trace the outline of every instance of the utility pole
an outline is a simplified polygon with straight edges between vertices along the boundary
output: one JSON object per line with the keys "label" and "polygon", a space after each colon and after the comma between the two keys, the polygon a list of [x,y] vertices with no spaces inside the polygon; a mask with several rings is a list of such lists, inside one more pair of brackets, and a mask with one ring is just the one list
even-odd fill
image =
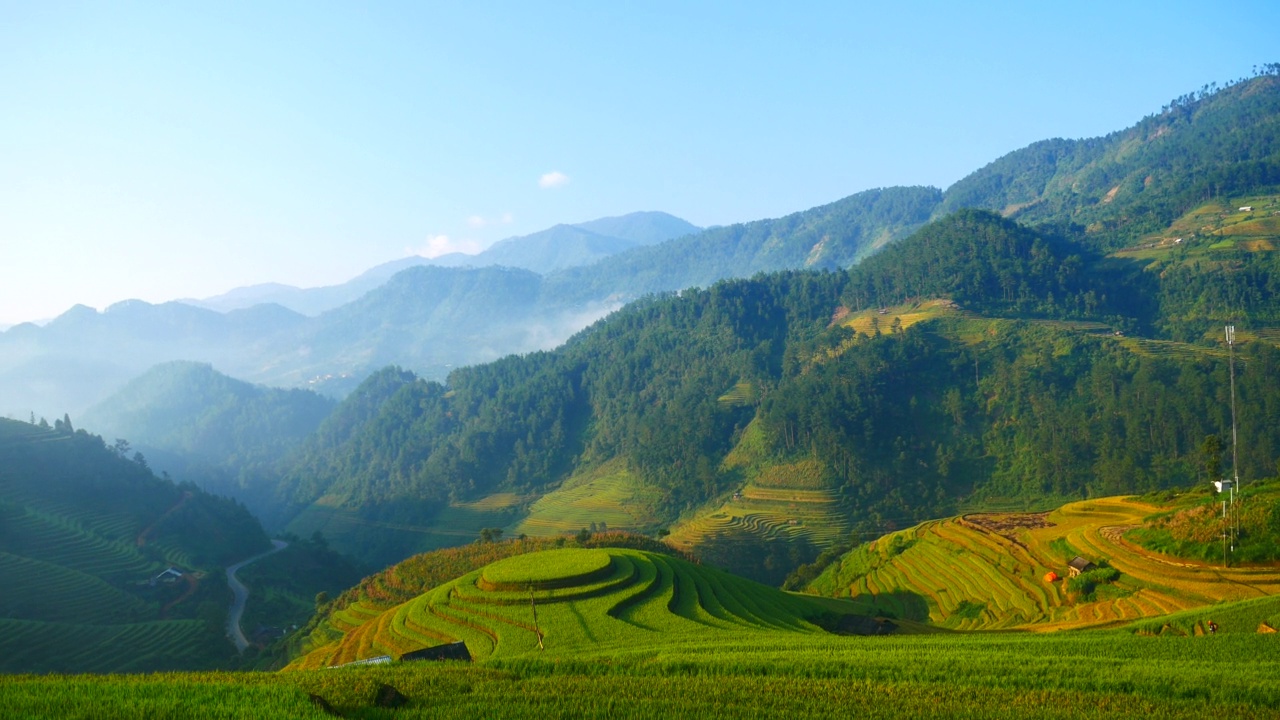
{"label": "utility pole", "polygon": [[1237,441],[1237,424],[1234,371],[1234,351],[1235,329],[1234,325],[1226,325],[1225,330],[1226,339],[1229,349],[1229,362],[1231,405],[1232,431],[1232,461],[1233,479],[1230,496],[1231,516],[1231,548],[1233,553],[1237,534],[1238,509],[1236,505],[1237,495],[1240,481],[1238,469]]}

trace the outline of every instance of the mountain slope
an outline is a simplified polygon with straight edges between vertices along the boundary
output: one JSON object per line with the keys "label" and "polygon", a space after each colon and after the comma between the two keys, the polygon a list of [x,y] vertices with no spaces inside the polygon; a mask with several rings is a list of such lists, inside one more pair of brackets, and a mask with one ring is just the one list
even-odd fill
{"label": "mountain slope", "polygon": [[1218,197],[1237,195],[1280,184],[1280,75],[1267,74],[1221,88],[1212,87],[1177,99],[1158,114],[1149,116],[1130,128],[1096,139],[1043,141],[1004,156],[949,187],[937,212],[939,216],[966,206],[996,210],[1022,222],[1078,225],[1091,244],[1106,251],[1126,246],[1145,233],[1158,231],[1199,203]]}
{"label": "mountain slope", "polygon": [[[965,211],[936,222],[844,274],[789,273],[731,282],[632,304],[555,350],[456,371],[445,386],[419,381],[402,386],[364,426],[357,444],[311,445],[312,459],[292,475],[312,485],[293,500],[332,512],[341,508],[344,525],[298,525],[300,535],[318,528],[352,552],[412,553],[465,509],[496,493],[516,516],[499,525],[514,531],[536,510],[539,526],[557,525],[547,508],[556,506],[566,522],[615,524],[626,517],[598,503],[541,501],[597,477],[625,475],[629,497],[647,496],[650,531],[679,519],[672,536],[738,572],[773,581],[851,531],[881,530],[953,512],[964,503],[1003,502],[1029,507],[1066,498],[1148,490],[1192,482],[1199,470],[1192,451],[1229,421],[1219,400],[1228,380],[1221,350],[1128,333],[1160,325],[1169,306],[1154,302],[1166,280],[1134,261],[1099,256],[1084,245],[979,211]],[[1256,413],[1278,401],[1271,371],[1279,353],[1269,341],[1241,346],[1237,386],[1250,420],[1242,425],[1242,464],[1250,473],[1267,472],[1280,454],[1280,441]]]}
{"label": "mountain slope", "polygon": [[155,367],[134,379],[109,398],[89,410],[80,420],[81,424],[108,437],[127,437],[149,458],[152,467],[201,486],[208,492],[237,497],[269,525],[279,518],[276,481],[281,461],[320,425],[336,402],[306,390],[285,390],[256,386],[227,377],[206,364],[175,362]]}

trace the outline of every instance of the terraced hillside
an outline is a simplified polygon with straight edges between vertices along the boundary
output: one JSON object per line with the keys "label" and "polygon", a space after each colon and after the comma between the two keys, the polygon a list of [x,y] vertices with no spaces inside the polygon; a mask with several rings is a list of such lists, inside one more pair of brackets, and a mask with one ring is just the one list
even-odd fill
{"label": "terraced hillside", "polygon": [[[52,427],[0,420],[0,611],[0,672],[103,672],[215,667],[229,658],[230,648],[221,638],[221,618],[198,612],[203,602],[215,615],[224,602],[210,574],[220,562],[267,540],[260,527],[241,506],[155,477],[141,460],[125,458],[122,445],[109,450],[100,438],[72,430],[68,419]],[[180,577],[160,576],[170,566],[179,569]]]}
{"label": "terraced hillside", "polygon": [[[1176,559],[1144,549],[1126,540],[1124,533],[1161,508],[1126,496],[1074,502],[1046,514],[975,514],[924,523],[856,548],[809,585],[813,593],[867,600],[887,614],[921,620],[956,629],[1018,628],[1040,630],[1109,626],[1224,602],[1280,594],[1280,565],[1223,568],[1205,563]],[[1114,583],[1099,583],[1091,594],[1070,588],[1067,562],[1077,555],[1120,572]]]}
{"label": "terraced hillside", "polygon": [[777,462],[764,448],[764,438],[759,423],[753,422],[745,431],[737,446],[726,458],[722,465],[724,471],[739,473],[748,480],[726,500],[673,527],[666,541],[680,550],[697,553],[699,549],[727,539],[747,537],[765,541],[798,540],[820,547],[830,546],[847,535],[850,528],[848,508],[820,462],[805,458],[792,462]]}
{"label": "terraced hillside", "polygon": [[856,612],[854,604],[830,604],[819,599],[793,595],[670,556],[622,548],[564,548],[519,555],[499,561],[444,584],[363,622],[334,646],[320,648],[295,661],[289,668],[301,669],[333,666],[381,655],[395,655],[447,642],[464,641],[475,659],[514,656],[542,647],[567,650],[648,642],[672,635],[683,638],[758,631],[823,632],[814,622]]}
{"label": "terraced hillside", "polygon": [[652,510],[659,498],[658,490],[643,485],[638,477],[626,468],[625,462],[615,461],[589,472],[569,479],[559,488],[541,497],[529,509],[527,515],[509,530],[514,535],[547,536],[576,532],[585,528],[603,530],[607,529],[634,530],[644,529],[656,523]]}

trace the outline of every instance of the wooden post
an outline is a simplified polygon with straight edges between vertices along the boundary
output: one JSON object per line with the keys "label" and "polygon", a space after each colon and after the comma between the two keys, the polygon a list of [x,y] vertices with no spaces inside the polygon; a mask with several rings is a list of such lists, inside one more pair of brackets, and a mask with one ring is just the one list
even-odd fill
{"label": "wooden post", "polygon": [[538,625],[536,613],[536,605],[534,601],[534,589],[532,583],[529,586],[531,606],[534,628],[538,643],[538,650],[544,650],[543,635],[540,630]]}

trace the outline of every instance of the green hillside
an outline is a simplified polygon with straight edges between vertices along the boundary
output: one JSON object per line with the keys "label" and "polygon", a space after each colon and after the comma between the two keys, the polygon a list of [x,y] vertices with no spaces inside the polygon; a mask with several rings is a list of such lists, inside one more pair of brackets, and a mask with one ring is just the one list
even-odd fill
{"label": "green hillside", "polygon": [[[205,494],[193,485],[179,485],[154,477],[141,453],[129,457],[126,442],[109,449],[100,438],[72,428],[68,418],[51,427],[0,419],[0,583],[5,589],[0,599],[0,672],[95,672],[209,668],[227,665],[233,648],[222,638],[227,600],[221,567],[250,555],[269,544],[260,526],[240,504]],[[171,567],[181,571],[180,577],[165,577],[161,573]]]}
{"label": "green hillside", "polygon": [[[986,212],[966,210],[933,223],[845,273],[791,273],[731,282],[632,304],[558,349],[455,371],[446,387],[386,371],[336,411],[347,429],[312,439],[289,477],[301,535],[321,526],[338,547],[383,563],[497,526],[512,532],[572,531],[595,522],[622,529],[670,528],[685,548],[771,583],[853,532],[883,532],[971,507],[1038,507],[1066,499],[1169,488],[1196,482],[1202,467],[1195,453],[1205,438],[1228,430],[1226,356],[1213,328],[1239,308],[1242,345],[1238,348],[1242,475],[1268,476],[1280,454],[1280,442],[1263,418],[1277,399],[1274,378],[1280,323],[1270,325],[1276,252],[1235,249],[1211,265],[1189,260],[1170,270],[1149,259],[1100,256],[1069,237],[1047,234]],[[1225,282],[1243,300],[1206,305],[1184,289]],[[799,486],[783,480],[804,467]],[[763,551],[770,568],[750,559]]]}
{"label": "green hillside", "polygon": [[208,492],[236,497],[267,524],[275,524],[285,510],[279,505],[277,485],[281,462],[316,429],[336,403],[311,391],[261,387],[236,380],[200,363],[172,362],[152,368],[88,411],[80,422],[107,437],[128,437],[156,469],[199,485]]}
{"label": "green hillside", "polygon": [[1280,183],[1280,77],[1273,69],[1260,76],[1220,87],[1215,83],[1181,97],[1127,129],[1103,137],[1080,140],[1046,140],[1005,155],[948,188],[936,216],[971,207],[990,209],[1024,223],[1076,225],[1090,245],[1107,251],[1129,246],[1145,235],[1162,230],[1180,216],[1209,199],[1243,196]]}

